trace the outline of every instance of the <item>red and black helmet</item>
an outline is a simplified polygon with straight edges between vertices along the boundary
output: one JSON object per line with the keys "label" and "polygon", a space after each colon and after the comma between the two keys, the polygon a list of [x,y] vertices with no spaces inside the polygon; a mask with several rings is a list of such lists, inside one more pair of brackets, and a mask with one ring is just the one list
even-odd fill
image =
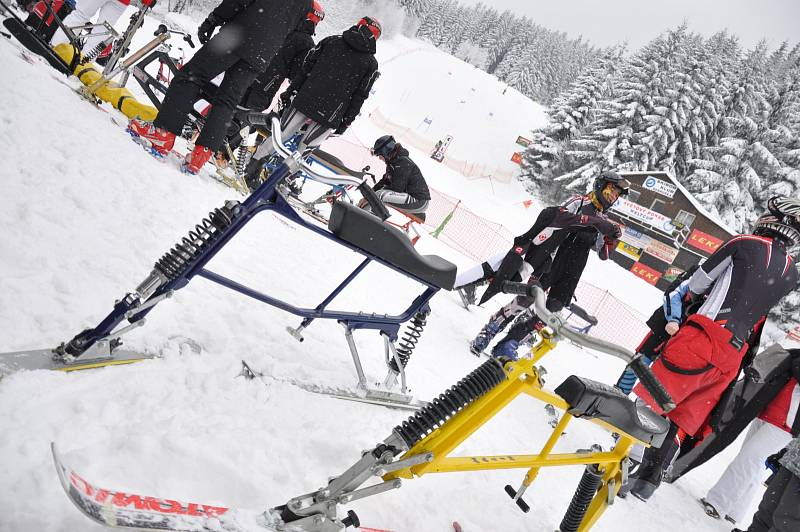
{"label": "red and black helmet", "polygon": [[380,22],[376,19],[372,17],[366,16],[361,18],[356,25],[357,28],[366,27],[370,32],[375,40],[377,41],[380,36],[382,32],[382,28]]}
{"label": "red and black helmet", "polygon": [[324,19],[325,13],[320,3],[315,0],[313,0],[312,5],[312,9],[308,12],[305,19],[311,21],[315,26]]}

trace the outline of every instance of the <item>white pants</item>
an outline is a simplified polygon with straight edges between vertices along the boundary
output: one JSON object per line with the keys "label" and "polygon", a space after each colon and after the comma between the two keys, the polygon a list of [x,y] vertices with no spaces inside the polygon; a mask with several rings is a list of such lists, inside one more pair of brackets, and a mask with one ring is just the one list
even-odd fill
{"label": "white pants", "polygon": [[718,481],[709,491],[705,498],[717,511],[721,517],[728,516],[740,524],[749,520],[752,503],[761,490],[761,485],[769,475],[764,463],[768,456],[777,452],[787,445],[791,438],[789,433],[771,424],[756,418],[751,424],[740,451],[726,469]]}
{"label": "white pants", "polygon": [[[78,0],[75,10],[63,20],[64,26],[71,27],[87,24],[92,17],[97,13],[97,23],[107,22],[111,27],[115,24],[124,12],[128,6],[116,0]],[[106,33],[105,28],[95,28],[93,32],[87,36],[83,49],[83,53],[88,53],[103,40],[109,37],[109,35],[94,35],[98,33]],[[52,46],[68,41],[66,34],[59,27],[52,40]]]}

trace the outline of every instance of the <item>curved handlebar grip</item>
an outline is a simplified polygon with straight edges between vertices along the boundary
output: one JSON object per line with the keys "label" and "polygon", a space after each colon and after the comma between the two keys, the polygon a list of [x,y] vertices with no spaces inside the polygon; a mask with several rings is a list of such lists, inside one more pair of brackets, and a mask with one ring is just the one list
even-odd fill
{"label": "curved handlebar grip", "polygon": [[653,373],[649,366],[645,364],[641,355],[637,355],[628,365],[634,372],[642,384],[652,397],[665,413],[671,411],[676,406],[670,395]]}
{"label": "curved handlebar grip", "polygon": [[503,293],[522,296],[532,296],[531,289],[528,287],[533,286],[526,283],[509,281],[505,281],[500,289]]}
{"label": "curved handlebar grip", "polygon": [[366,200],[370,207],[372,212],[382,220],[388,219],[391,215],[387,208],[377,196],[372,188],[368,184],[365,180],[357,187],[359,191]]}

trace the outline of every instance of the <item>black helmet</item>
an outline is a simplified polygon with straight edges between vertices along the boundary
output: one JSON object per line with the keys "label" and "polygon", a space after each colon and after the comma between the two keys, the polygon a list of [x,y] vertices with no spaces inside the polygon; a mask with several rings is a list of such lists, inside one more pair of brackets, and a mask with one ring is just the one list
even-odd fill
{"label": "black helmet", "polygon": [[593,185],[593,191],[597,201],[601,204],[603,212],[607,211],[615,202],[608,199],[603,194],[608,184],[612,184],[620,191],[618,195],[622,196],[627,195],[630,187],[630,182],[613,171],[606,171],[596,178]]}
{"label": "black helmet", "polygon": [[783,196],[774,196],[768,200],[767,207],[769,212],[759,217],[755,224],[754,234],[775,237],[785,241],[789,248],[800,246],[800,199]]}
{"label": "black helmet", "polygon": [[396,142],[393,136],[389,135],[385,135],[377,138],[371,151],[373,155],[383,156],[384,158],[388,158],[396,146]]}

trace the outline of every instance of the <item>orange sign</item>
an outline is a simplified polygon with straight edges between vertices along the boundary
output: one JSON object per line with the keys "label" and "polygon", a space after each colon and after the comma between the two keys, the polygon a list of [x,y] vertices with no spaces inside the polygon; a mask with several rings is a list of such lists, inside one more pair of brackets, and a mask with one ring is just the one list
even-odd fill
{"label": "orange sign", "polygon": [[708,254],[712,254],[725,242],[720,239],[696,229],[694,229],[691,233],[685,243]]}
{"label": "orange sign", "polygon": [[656,285],[662,274],[650,267],[637,262],[631,267],[630,271],[639,277],[643,279],[652,285]]}
{"label": "orange sign", "polygon": [[521,165],[522,161],[522,153],[520,152],[514,152],[511,158],[511,161],[519,165]]}

